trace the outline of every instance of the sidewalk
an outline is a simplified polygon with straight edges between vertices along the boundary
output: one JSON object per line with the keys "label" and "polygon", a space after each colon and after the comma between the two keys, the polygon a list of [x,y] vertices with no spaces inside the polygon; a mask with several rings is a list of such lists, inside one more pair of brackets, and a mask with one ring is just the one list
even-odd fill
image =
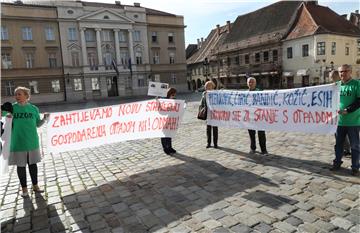
{"label": "sidewalk", "polygon": [[39,185],[45,189],[45,193],[38,195],[32,194],[29,199],[23,199],[19,194],[19,183],[15,169],[11,170],[9,175],[0,179],[1,209],[1,232],[127,232],[131,233],[156,232],[201,232],[270,232],[274,233],[289,232],[360,232],[360,212],[359,205],[360,179],[349,174],[350,159],[345,157],[343,167],[339,172],[332,173],[328,169],[333,158],[334,135],[324,135],[297,133],[267,132],[267,143],[270,156],[249,155],[249,138],[247,130],[219,128],[219,149],[210,148],[206,149],[206,127],[204,122],[196,119],[196,115],[201,93],[196,93],[184,97],[188,102],[183,122],[173,143],[178,153],[173,156],[168,156],[162,152],[160,139],[137,140],[105,145],[98,147],[52,155],[46,153],[39,166]]}

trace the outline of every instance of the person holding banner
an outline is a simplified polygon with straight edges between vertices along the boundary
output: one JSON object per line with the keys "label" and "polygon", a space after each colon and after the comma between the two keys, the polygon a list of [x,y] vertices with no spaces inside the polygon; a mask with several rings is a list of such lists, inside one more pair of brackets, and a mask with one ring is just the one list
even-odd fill
{"label": "person holding banner", "polygon": [[[346,156],[351,156],[350,148],[350,144],[348,136],[346,136],[345,139],[344,144],[344,148],[343,155]],[[330,80],[331,80],[335,83],[341,80],[339,74],[340,73],[336,70],[334,70],[330,72],[329,76]],[[334,151],[336,151],[336,145],[334,145]],[[336,133],[335,135],[335,140],[336,138]]]}
{"label": "person holding banner", "polygon": [[13,118],[13,124],[11,136],[10,148],[9,165],[17,165],[17,172],[22,189],[22,197],[28,197],[27,181],[26,176],[26,164],[28,164],[34,192],[43,192],[39,189],[37,174],[38,172],[37,163],[41,161],[39,146],[39,139],[36,128],[41,126],[49,116],[49,114],[44,114],[44,118],[41,120],[38,108],[28,102],[30,98],[30,89],[23,87],[17,87],[15,90],[15,97],[16,101],[13,105],[13,114],[8,116]]}
{"label": "person holding banner", "polygon": [[340,169],[342,163],[343,149],[345,139],[347,134],[350,142],[351,149],[352,167],[351,171],[351,175],[355,176],[359,175],[360,138],[359,134],[360,128],[360,81],[358,80],[352,79],[351,74],[352,70],[350,65],[345,64],[338,68],[340,75],[341,80],[340,101],[339,119],[338,124],[336,135],[336,145],[335,158],[333,161],[333,165],[329,170],[335,171]]}
{"label": "person holding banner", "polygon": [[[162,144],[163,150],[166,154],[170,155],[177,152],[176,151],[176,150],[172,148],[172,138],[170,137],[165,137],[160,139]],[[176,92],[177,92],[175,88],[169,88],[167,92],[167,94],[166,98],[169,99],[175,99],[176,97]]]}
{"label": "person holding banner", "polygon": [[[268,155],[268,153],[266,147],[266,138],[265,131],[260,131],[260,130],[256,133],[258,133],[258,137],[261,150],[261,153],[266,156]],[[250,146],[250,154],[255,154],[256,152],[256,140],[255,138],[256,132],[255,130],[251,130],[249,129],[248,131],[251,143]],[[250,77],[247,80],[247,84],[250,92],[251,91],[260,91],[260,89],[256,88],[256,79],[252,77]]]}
{"label": "person holding banner", "polygon": [[[214,148],[218,148],[218,127],[216,126],[207,125],[207,144],[206,148],[210,148],[211,146],[211,130],[213,130],[213,138]],[[210,81],[207,81],[204,86],[205,87],[205,91],[203,92],[202,97],[200,104],[200,108],[207,107],[206,98],[207,91],[214,90],[216,86],[214,82]]]}

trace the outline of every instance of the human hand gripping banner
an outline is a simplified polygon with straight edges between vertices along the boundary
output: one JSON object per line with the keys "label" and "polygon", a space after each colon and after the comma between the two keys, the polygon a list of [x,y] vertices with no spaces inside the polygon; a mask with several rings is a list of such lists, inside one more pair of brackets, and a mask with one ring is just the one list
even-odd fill
{"label": "human hand gripping banner", "polygon": [[185,100],[163,99],[143,101],[103,107],[74,111],[55,113],[51,113],[47,128],[47,148],[49,153],[56,153],[98,146],[105,144],[138,139],[161,137],[174,137],[182,119],[185,108]]}
{"label": "human hand gripping banner", "polygon": [[299,132],[326,134],[335,133],[338,122],[338,114],[340,94],[338,85],[334,84],[325,85],[310,87],[291,89],[266,91],[232,91],[228,90],[212,91],[208,92],[207,97],[208,109],[207,124],[215,126],[235,128],[242,128],[258,130],[276,131]]}

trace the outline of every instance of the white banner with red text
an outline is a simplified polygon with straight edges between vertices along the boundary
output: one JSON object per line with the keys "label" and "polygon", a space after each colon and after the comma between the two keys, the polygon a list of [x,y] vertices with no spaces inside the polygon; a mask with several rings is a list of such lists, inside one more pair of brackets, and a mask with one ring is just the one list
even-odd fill
{"label": "white banner with red text", "polygon": [[272,131],[300,132],[326,134],[335,133],[338,121],[339,98],[340,98],[339,86],[335,84],[281,90],[253,91],[242,91],[220,90],[207,92],[206,97],[208,106],[207,117],[207,124],[215,126],[234,128],[239,128]]}
{"label": "white banner with red text", "polygon": [[51,113],[49,121],[47,125],[47,149],[49,153],[56,153],[98,146],[105,144],[138,139],[161,137],[174,137],[182,119],[185,108],[185,104],[184,100],[163,99],[154,99],[152,100],[135,102],[118,105],[108,106],[67,112]]}

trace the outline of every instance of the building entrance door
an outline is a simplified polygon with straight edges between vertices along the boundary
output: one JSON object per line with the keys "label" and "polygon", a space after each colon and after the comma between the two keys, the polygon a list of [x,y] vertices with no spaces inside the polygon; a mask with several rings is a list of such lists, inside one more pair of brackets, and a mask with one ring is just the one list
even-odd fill
{"label": "building entrance door", "polygon": [[118,96],[118,89],[117,80],[117,76],[112,76],[114,77],[107,77],[107,87],[108,95],[109,97]]}

